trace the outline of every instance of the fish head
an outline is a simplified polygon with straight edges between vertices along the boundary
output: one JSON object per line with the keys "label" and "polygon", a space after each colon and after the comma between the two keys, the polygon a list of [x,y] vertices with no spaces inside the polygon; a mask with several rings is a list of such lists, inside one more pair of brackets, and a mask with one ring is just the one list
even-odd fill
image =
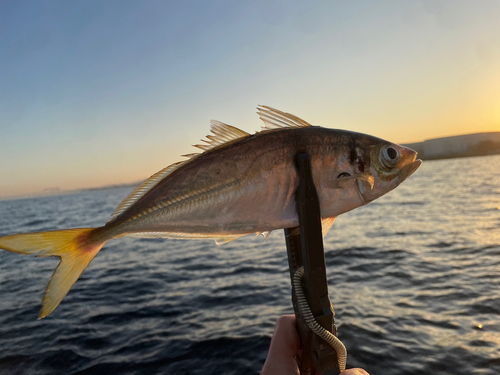
{"label": "fish head", "polygon": [[418,169],[423,162],[417,158],[417,152],[407,147],[384,141],[378,139],[368,147],[363,159],[363,153],[358,153],[356,167],[359,174],[364,172],[371,177],[357,179],[357,185],[359,190],[360,196],[365,204],[370,202],[392,190],[404,181]]}
{"label": "fish head", "polygon": [[402,146],[365,134],[350,132],[343,132],[339,143],[339,138],[333,138],[337,143],[344,145],[335,149],[333,143],[328,149],[337,151],[330,154],[330,159],[326,158],[321,161],[317,180],[321,182],[322,217],[334,217],[370,202],[394,189],[419,168],[423,161],[417,159],[417,153],[408,147]]}

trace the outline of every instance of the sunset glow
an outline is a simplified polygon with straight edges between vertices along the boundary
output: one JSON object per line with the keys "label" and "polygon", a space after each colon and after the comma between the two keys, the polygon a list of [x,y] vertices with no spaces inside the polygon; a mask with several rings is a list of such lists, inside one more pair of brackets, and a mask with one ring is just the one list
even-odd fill
{"label": "sunset glow", "polygon": [[262,126],[255,112],[256,105],[265,104],[296,115],[315,125],[353,130],[374,135],[399,143],[407,143],[451,135],[500,130],[500,2],[426,1],[418,2],[373,1],[291,2],[277,1],[255,2],[98,2],[12,2],[3,6],[0,15],[1,50],[0,71],[0,198],[41,193],[45,190],[67,190],[140,181],[171,163],[182,160],[178,155],[195,152],[191,145],[209,133],[209,120],[216,119],[254,133]]}

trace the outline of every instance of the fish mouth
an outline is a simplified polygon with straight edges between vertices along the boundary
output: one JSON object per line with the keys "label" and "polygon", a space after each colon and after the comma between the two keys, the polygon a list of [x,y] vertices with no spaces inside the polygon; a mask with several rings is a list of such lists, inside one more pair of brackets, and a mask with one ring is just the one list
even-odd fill
{"label": "fish mouth", "polygon": [[[416,160],[415,160],[409,164],[407,171],[406,177],[408,177],[414,173],[422,164],[422,160],[418,159]],[[416,158],[416,155],[415,156]]]}
{"label": "fish mouth", "polygon": [[402,146],[403,150],[402,153],[404,157],[407,161],[401,170],[403,173],[403,179],[402,177],[401,182],[403,181],[410,176],[421,166],[423,160],[417,159],[417,152],[414,150],[410,148]]}

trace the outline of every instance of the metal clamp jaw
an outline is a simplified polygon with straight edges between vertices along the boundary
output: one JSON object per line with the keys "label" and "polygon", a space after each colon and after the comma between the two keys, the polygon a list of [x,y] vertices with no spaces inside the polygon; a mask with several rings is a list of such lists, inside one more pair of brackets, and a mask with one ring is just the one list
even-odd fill
{"label": "metal clamp jaw", "polygon": [[336,335],[336,329],[334,319],[334,308],[329,299],[326,272],[319,200],[312,176],[310,155],[304,151],[296,155],[296,164],[299,176],[299,184],[296,194],[296,204],[300,227],[285,229],[285,235],[289,264],[290,275],[292,282],[292,299],[303,353],[299,361],[299,367],[302,375],[312,375],[316,374],[331,375],[336,375],[340,374],[337,354],[334,348],[328,344],[308,327],[300,311],[297,301],[297,297],[293,281],[296,272],[302,265],[304,269],[303,287],[312,313],[319,325]]}

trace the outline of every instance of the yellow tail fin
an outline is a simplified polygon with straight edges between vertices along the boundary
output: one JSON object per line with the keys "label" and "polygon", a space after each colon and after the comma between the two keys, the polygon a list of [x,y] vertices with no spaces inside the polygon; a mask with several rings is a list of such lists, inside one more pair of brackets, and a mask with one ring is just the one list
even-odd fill
{"label": "yellow tail fin", "polygon": [[85,269],[102,247],[106,241],[96,241],[92,239],[91,233],[95,228],[82,228],[77,229],[21,234],[0,237],[0,248],[5,250],[22,254],[33,254],[38,253],[37,256],[44,257],[56,256],[61,259],[48,284],[42,302],[42,307],[38,318],[41,319],[50,314],[58,305],[66,295]]}

